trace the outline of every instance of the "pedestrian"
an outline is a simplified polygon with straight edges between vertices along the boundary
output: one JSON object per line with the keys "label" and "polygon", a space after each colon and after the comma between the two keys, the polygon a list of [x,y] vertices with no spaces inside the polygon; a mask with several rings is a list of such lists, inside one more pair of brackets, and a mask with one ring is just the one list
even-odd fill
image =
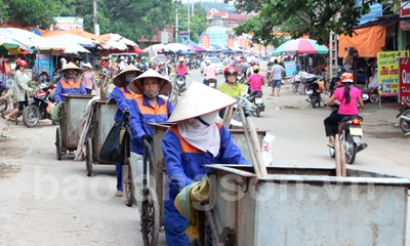
{"label": "pedestrian", "polygon": [[345,49],[345,56],[343,58],[342,63],[344,68],[346,72],[351,73],[353,73],[353,57],[354,49],[350,47],[346,48]]}
{"label": "pedestrian", "polygon": [[8,114],[7,114],[2,117],[6,119],[6,120],[10,120],[18,114],[23,112],[24,107],[28,106],[28,92],[32,92],[34,90],[28,86],[28,84],[29,78],[25,72],[25,70],[28,65],[26,61],[21,59],[16,63],[16,72],[14,76],[15,82],[14,81],[13,92],[13,97],[14,101],[18,102],[18,107],[16,108]]}
{"label": "pedestrian", "polygon": [[[132,65],[129,65],[122,70],[119,74],[114,77],[113,82],[116,87],[113,89],[108,98],[108,100],[114,99],[117,105],[117,111],[114,117],[114,121],[117,122],[122,119],[124,110],[129,110],[129,106],[130,102],[134,100],[136,94],[129,89],[130,82],[137,77],[143,73],[139,69]],[[122,170],[124,163],[118,162],[120,163],[116,163],[116,168],[117,184],[116,186],[117,190],[116,197],[123,197],[123,185]]]}
{"label": "pedestrian", "polygon": [[368,85],[370,81],[374,74],[374,65],[373,67],[374,60],[373,58],[369,58],[367,62],[366,71],[366,81]]}
{"label": "pedestrian", "polygon": [[325,104],[329,106],[336,98],[340,103],[337,113],[333,113],[328,117],[324,121],[326,136],[329,137],[329,147],[334,147],[335,141],[335,135],[337,132],[337,127],[338,123],[342,120],[342,118],[358,114],[357,102],[360,108],[365,108],[361,96],[361,90],[353,86],[354,81],[352,73],[343,73],[341,77],[341,81],[343,86],[336,89],[333,94]]}
{"label": "pedestrian", "polygon": [[62,94],[87,94],[87,92],[83,83],[81,80],[81,76],[80,75],[82,71],[81,69],[71,62],[66,65],[65,65],[63,69],[60,70],[60,75],[61,73],[63,77],[57,82],[57,85],[55,90],[54,97],[56,103],[60,103],[63,102],[63,98]]}
{"label": "pedestrian", "polygon": [[121,72],[126,66],[126,64],[124,60],[124,56],[121,56],[118,64],[118,72]]}
{"label": "pedestrian", "polygon": [[63,57],[61,57],[60,61],[61,65],[61,69],[63,69],[66,64],[67,66],[67,60]]}
{"label": "pedestrian", "polygon": [[[168,121],[176,124],[167,129],[162,141],[162,147],[167,175],[167,179],[165,183],[164,212],[164,226],[167,244],[168,245],[189,246],[189,239],[185,231],[189,224],[188,220],[181,215],[174,203],[176,197],[183,188],[196,182],[201,180],[210,170],[209,168],[204,168],[203,165],[218,163],[227,164],[240,164],[249,165],[248,161],[243,157],[240,149],[236,146],[232,140],[230,132],[220,124],[215,123],[215,119],[220,109],[225,108],[236,103],[236,100],[216,90],[197,82],[192,82],[185,93],[181,97],[174,111]],[[207,235],[208,241],[211,241],[210,235]]]}
{"label": "pedestrian", "polygon": [[285,72],[285,69],[281,66],[278,64],[278,60],[276,60],[275,59],[274,64],[271,69],[271,76],[270,80],[272,81],[271,83],[272,89],[271,96],[274,96],[276,90],[277,95],[278,97],[281,95],[279,95],[281,87],[281,82]]}
{"label": "pedestrian", "polygon": [[90,63],[86,63],[82,66],[85,68],[85,71],[82,76],[84,85],[87,92],[87,94],[91,94],[93,89],[95,89],[97,88],[95,78],[95,73],[94,73],[92,65]]}
{"label": "pedestrian", "polygon": [[[129,85],[129,89],[138,95],[129,103],[129,123],[131,130],[131,171],[134,175],[135,179],[133,177],[134,187],[134,193],[137,203],[138,211],[142,214],[142,192],[143,170],[143,159],[144,139],[151,143],[152,143],[154,133],[149,123],[167,123],[169,116],[173,111],[174,108],[171,102],[159,96],[162,94],[166,94],[172,90],[172,86],[169,80],[153,70],[149,69],[133,80]],[[154,171],[147,171],[153,175],[154,175]]]}

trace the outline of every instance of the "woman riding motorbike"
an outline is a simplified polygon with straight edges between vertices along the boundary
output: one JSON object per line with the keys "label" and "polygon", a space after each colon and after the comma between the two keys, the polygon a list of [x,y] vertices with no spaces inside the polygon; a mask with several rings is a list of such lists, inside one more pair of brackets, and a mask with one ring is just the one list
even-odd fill
{"label": "woman riding motorbike", "polygon": [[324,120],[326,135],[329,139],[328,147],[334,147],[335,141],[335,135],[337,132],[337,128],[338,124],[344,117],[357,115],[358,111],[357,102],[359,102],[359,107],[364,108],[363,102],[361,98],[361,90],[353,86],[353,75],[350,73],[344,73],[341,77],[341,81],[344,87],[340,87],[335,90],[334,93],[326,103],[329,107],[336,98],[340,103],[337,113],[332,114]]}
{"label": "woman riding motorbike", "polygon": [[229,66],[224,69],[223,73],[225,78],[225,82],[218,85],[217,88],[222,92],[234,98],[240,98],[244,94],[243,89],[244,91],[243,85],[239,83],[235,83],[237,82],[238,70],[233,66]]}

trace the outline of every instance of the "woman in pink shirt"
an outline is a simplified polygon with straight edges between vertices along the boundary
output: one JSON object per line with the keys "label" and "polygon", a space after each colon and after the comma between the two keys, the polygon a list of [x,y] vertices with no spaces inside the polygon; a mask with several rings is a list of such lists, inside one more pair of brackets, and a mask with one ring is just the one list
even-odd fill
{"label": "woman in pink shirt", "polygon": [[331,97],[325,104],[329,106],[336,98],[340,103],[340,105],[338,109],[337,113],[333,113],[328,117],[324,121],[326,136],[329,137],[329,142],[328,146],[333,147],[334,145],[335,137],[334,137],[337,132],[338,124],[344,117],[349,116],[353,116],[358,114],[357,102],[359,102],[359,107],[364,109],[364,105],[361,96],[362,93],[361,90],[353,86],[353,75],[350,73],[344,73],[341,77],[341,81],[343,86],[336,89],[334,93]]}
{"label": "woman in pink shirt", "polygon": [[246,82],[250,84],[249,90],[249,94],[250,93],[254,91],[262,91],[262,86],[264,77],[263,76],[259,74],[259,70],[260,70],[258,65],[254,65],[252,68],[254,73],[250,76],[249,77]]}
{"label": "woman in pink shirt", "polygon": [[90,63],[87,63],[82,66],[87,70],[83,73],[82,78],[83,76],[83,81],[87,94],[91,94],[92,90],[95,89],[96,89],[95,76],[94,72]]}
{"label": "woman in pink shirt", "polygon": [[214,66],[213,66],[209,60],[206,60],[205,62],[206,66],[204,70],[203,75],[206,76],[204,80],[203,81],[204,84],[209,84],[207,83],[209,79],[213,79],[215,80],[214,84],[214,88],[216,88],[217,84],[217,80],[216,77],[218,73],[218,72]]}

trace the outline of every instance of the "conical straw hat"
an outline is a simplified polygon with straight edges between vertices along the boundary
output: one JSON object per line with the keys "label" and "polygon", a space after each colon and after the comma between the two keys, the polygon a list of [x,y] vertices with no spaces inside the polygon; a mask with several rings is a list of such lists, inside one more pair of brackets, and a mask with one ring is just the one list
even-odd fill
{"label": "conical straw hat", "polygon": [[118,87],[122,87],[125,86],[125,82],[122,75],[126,73],[134,73],[135,77],[137,77],[142,74],[142,71],[141,71],[136,67],[132,65],[128,65],[128,66],[124,68],[124,69],[120,71],[120,73],[115,76],[113,80],[114,85]]}
{"label": "conical straw hat", "polygon": [[92,65],[88,62],[89,63],[85,63],[83,66],[83,67],[87,67],[91,69],[93,69]]}
{"label": "conical straw hat", "polygon": [[220,110],[236,103],[237,100],[225,94],[220,91],[203,84],[203,83],[193,81],[184,93],[179,100],[172,113],[168,121],[171,122],[177,122],[196,117]]}
{"label": "conical straw hat", "polygon": [[64,66],[60,71],[61,72],[65,71],[66,70],[77,70],[77,72],[81,72],[82,71],[78,66],[77,67],[74,63],[70,62]]}
{"label": "conical straw hat", "polygon": [[160,86],[159,94],[165,94],[172,90],[172,85],[169,80],[157,72],[151,69],[148,69],[148,70],[133,80],[129,85],[129,89],[135,93],[139,94],[143,94],[142,81],[143,78],[153,77],[155,78],[159,78],[161,82],[162,81],[163,81]]}

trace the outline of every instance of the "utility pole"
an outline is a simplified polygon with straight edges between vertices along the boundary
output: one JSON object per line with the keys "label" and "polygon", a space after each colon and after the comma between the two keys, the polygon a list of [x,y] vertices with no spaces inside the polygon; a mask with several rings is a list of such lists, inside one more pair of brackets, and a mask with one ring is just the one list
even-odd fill
{"label": "utility pole", "polygon": [[190,9],[191,11],[190,5],[190,3],[191,5],[190,0],[188,0],[187,7],[187,31],[188,35],[187,40],[190,40]]}
{"label": "utility pole", "polygon": [[99,36],[100,34],[99,26],[97,22],[97,0],[93,0],[93,14],[94,30],[94,34]]}
{"label": "utility pole", "polygon": [[178,22],[178,15],[179,1],[177,0],[175,1],[176,5],[176,17],[175,32],[175,42],[178,42],[179,38]]}

